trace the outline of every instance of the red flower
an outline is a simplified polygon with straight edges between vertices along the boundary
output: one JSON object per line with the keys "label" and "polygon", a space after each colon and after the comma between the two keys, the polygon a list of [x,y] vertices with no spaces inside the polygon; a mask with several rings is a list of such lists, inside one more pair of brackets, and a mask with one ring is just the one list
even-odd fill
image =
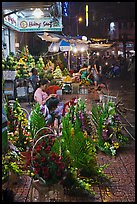
{"label": "red flower", "polygon": [[36,151],[40,151],[41,150],[41,146],[39,144],[36,148]]}
{"label": "red flower", "polygon": [[44,177],[47,178],[49,177],[49,171],[48,167],[44,167],[43,169]]}
{"label": "red flower", "polygon": [[10,125],[10,121],[7,121],[7,125]]}
{"label": "red flower", "polygon": [[40,164],[35,162],[34,165],[35,167],[39,167],[40,165]]}
{"label": "red flower", "polygon": [[40,161],[43,162],[45,161],[45,158],[41,158]]}
{"label": "red flower", "polygon": [[51,146],[47,146],[45,149],[46,152],[49,153],[51,148]]}

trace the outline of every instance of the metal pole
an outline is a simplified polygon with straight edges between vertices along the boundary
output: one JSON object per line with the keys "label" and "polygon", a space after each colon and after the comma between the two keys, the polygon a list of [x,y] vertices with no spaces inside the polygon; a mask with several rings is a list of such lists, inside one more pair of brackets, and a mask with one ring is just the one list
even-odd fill
{"label": "metal pole", "polygon": [[70,72],[70,49],[68,52],[68,69]]}
{"label": "metal pole", "polygon": [[79,34],[78,25],[78,18],[77,20],[78,17],[76,15],[76,19],[77,31],[77,36],[79,35],[78,32]]}

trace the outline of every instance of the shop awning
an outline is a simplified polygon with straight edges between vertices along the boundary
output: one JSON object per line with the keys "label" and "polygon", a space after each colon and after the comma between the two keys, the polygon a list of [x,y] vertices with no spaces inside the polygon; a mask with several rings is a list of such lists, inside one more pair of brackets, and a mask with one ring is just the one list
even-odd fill
{"label": "shop awning", "polygon": [[114,44],[102,44],[97,43],[93,44],[90,44],[89,47],[91,50],[98,51],[103,51],[108,49],[112,47]]}
{"label": "shop awning", "polygon": [[88,44],[92,42],[89,40],[84,40],[86,39],[82,36],[76,36],[74,37],[62,35],[55,34],[46,32],[44,32],[44,33],[40,35],[39,33],[38,36],[39,37],[43,40],[50,42],[58,42],[62,40],[63,40],[70,43],[81,43]]}

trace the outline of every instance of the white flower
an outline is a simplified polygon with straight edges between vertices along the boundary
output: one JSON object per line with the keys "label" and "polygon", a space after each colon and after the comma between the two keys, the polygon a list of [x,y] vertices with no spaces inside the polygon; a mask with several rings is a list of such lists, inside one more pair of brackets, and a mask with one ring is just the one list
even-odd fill
{"label": "white flower", "polygon": [[110,149],[113,156],[116,154],[116,149],[115,151],[114,146],[111,146]]}

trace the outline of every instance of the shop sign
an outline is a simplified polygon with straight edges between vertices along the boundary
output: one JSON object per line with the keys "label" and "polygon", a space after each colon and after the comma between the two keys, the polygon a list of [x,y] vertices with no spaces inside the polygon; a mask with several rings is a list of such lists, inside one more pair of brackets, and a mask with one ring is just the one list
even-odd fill
{"label": "shop sign", "polygon": [[30,30],[30,32],[34,31],[32,32],[43,31],[62,31],[62,19],[60,18],[47,17],[43,19],[23,19],[19,21],[19,28],[21,32],[29,32]]}
{"label": "shop sign", "polygon": [[16,15],[17,14],[13,14],[6,16],[4,19],[4,24],[16,30],[18,30],[18,24],[17,26],[18,22],[17,19],[18,19]]}
{"label": "shop sign", "polygon": [[34,32],[51,31],[62,31],[62,17],[58,18],[48,17],[42,19],[30,18],[25,19],[25,18],[18,19],[16,22],[14,18],[11,18],[11,14],[10,16],[8,16],[4,19],[4,23],[8,26],[20,32]]}

